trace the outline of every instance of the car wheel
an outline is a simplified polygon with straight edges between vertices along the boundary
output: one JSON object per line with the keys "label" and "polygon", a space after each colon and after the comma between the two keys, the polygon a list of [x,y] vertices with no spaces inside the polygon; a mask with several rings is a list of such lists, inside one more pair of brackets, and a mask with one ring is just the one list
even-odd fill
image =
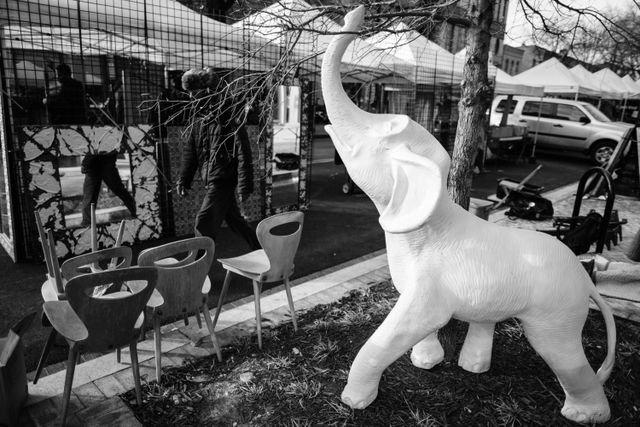
{"label": "car wheel", "polygon": [[606,166],[613,153],[615,149],[616,143],[612,141],[600,141],[595,143],[592,147],[590,151],[590,157],[594,163],[600,166]]}
{"label": "car wheel", "polygon": [[342,187],[342,192],[347,195],[349,195],[353,194],[353,184],[348,183],[344,183]]}

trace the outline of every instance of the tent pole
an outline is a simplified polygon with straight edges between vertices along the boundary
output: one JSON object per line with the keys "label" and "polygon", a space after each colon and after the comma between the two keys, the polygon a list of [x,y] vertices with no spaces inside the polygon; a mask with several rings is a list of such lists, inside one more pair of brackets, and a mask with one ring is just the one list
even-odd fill
{"label": "tent pole", "polygon": [[534,135],[534,139],[532,151],[530,158],[530,162],[536,161],[535,160],[535,154],[537,143],[538,133],[539,123],[541,115],[541,112],[543,97],[541,97],[539,107],[537,120],[538,124],[538,126],[536,126],[536,130]]}
{"label": "tent pole", "polygon": [[622,109],[620,116],[620,121],[623,121],[625,112],[627,107],[627,98],[625,97]]}

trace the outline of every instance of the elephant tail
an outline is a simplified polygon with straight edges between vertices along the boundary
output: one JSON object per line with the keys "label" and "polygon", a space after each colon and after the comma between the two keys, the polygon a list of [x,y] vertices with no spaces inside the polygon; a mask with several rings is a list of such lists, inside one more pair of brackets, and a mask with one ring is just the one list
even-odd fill
{"label": "elephant tail", "polygon": [[613,368],[615,357],[616,335],[616,327],[612,311],[608,304],[598,292],[595,286],[593,286],[590,295],[600,310],[604,318],[607,335],[607,354],[604,361],[598,370],[596,375],[601,384],[604,384],[609,377]]}

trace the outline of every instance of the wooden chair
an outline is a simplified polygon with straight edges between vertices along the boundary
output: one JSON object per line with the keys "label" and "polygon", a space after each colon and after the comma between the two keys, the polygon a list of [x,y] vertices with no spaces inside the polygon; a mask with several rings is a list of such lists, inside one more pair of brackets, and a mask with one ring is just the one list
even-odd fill
{"label": "wooden chair", "polygon": [[[294,330],[297,331],[297,323],[289,279],[293,273],[294,267],[294,258],[299,245],[304,217],[304,213],[297,211],[293,211],[274,215],[265,219],[258,224],[256,232],[259,241],[263,248],[237,257],[218,260],[227,271],[213,321],[215,328],[231,279],[231,274],[234,273],[251,279],[253,283],[256,323],[258,338],[258,346],[262,349],[260,294],[264,283],[283,281],[289,304]],[[286,235],[276,234],[272,232],[274,228],[291,223],[298,223],[296,230]]]}
{"label": "wooden chair", "polygon": [[64,284],[60,270],[60,266],[56,254],[55,245],[55,241],[51,230],[45,231],[38,212],[35,212],[35,217],[37,229],[43,252],[47,269],[47,277],[41,288],[41,293],[44,300],[48,301],[61,299],[65,299]]}
{"label": "wooden chair", "polygon": [[[221,350],[213,326],[208,305],[208,295],[211,285],[208,275],[214,257],[215,245],[212,239],[205,237],[195,237],[147,249],[140,253],[138,260],[138,266],[154,266],[159,270],[157,289],[164,299],[164,304],[156,307],[149,307],[153,321],[155,346],[156,378],[160,382],[161,374],[161,338],[160,327],[163,320],[184,317],[186,325],[188,315],[194,312],[200,329],[202,326],[199,312],[202,311],[218,360],[222,361]],[[184,258],[178,259],[179,254],[188,253]]]}
{"label": "wooden chair", "polygon": [[[57,268],[60,279],[55,279],[57,283],[62,283],[61,293],[54,294],[50,292],[45,295],[44,288],[51,285],[46,282],[43,286],[43,297],[45,302],[50,301],[57,301],[67,299],[66,292],[66,285],[67,281],[81,274],[86,274],[91,271],[96,272],[100,271],[99,265],[109,263],[109,269],[117,269],[129,267],[132,261],[132,252],[131,248],[124,246],[110,248],[81,255],[70,259],[64,262],[61,267]],[[48,337],[40,357],[35,373],[33,383],[36,384],[40,376],[52,346],[55,341],[57,333],[54,327]],[[53,264],[57,265],[58,261],[53,250],[48,256],[54,261]],[[51,326],[49,320],[43,315],[43,326]],[[107,290],[98,288],[99,294],[103,294]],[[52,236],[49,236],[49,242],[52,242]],[[89,270],[87,266],[91,266]]]}
{"label": "wooden chair", "polygon": [[[126,268],[76,276],[68,281],[66,288],[67,301],[48,301],[43,304],[43,309],[53,326],[67,341],[69,345],[68,361],[63,396],[62,425],[65,424],[77,357],[80,352],[102,352],[129,345],[137,402],[142,403],[137,351],[137,341],[144,318],[143,313],[157,281],[158,272],[155,268],[145,267]],[[134,292],[118,292],[100,297],[91,297],[91,288],[117,282],[129,282],[127,281],[147,282]]]}

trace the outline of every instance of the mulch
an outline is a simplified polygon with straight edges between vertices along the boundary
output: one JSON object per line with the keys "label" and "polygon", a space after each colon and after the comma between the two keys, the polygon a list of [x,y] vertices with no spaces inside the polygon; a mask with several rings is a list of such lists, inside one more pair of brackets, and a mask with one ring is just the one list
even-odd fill
{"label": "mulch", "polygon": [[[549,426],[577,425],[560,415],[564,394],[553,373],[529,345],[518,322],[510,319],[496,326],[491,369],[485,374],[471,374],[456,365],[467,327],[465,323],[453,320],[438,333],[445,352],[445,360],[429,371],[412,366],[408,353],[391,365],[383,374],[377,399],[366,410],[353,410],[341,403],[340,398],[351,363],[359,349],[386,316],[397,299],[397,293],[389,281],[374,285],[366,291],[353,292],[338,302],[316,307],[300,316],[298,334],[289,323],[263,332],[264,350],[258,351],[255,336],[241,338],[223,351],[224,361],[220,364],[212,357],[190,360],[180,367],[165,368],[161,385],[154,382],[143,385],[143,405],[136,405],[133,391],[122,395],[142,423],[149,426],[192,425],[302,426],[330,425],[377,426],[492,426],[496,425]],[[616,365],[604,388],[613,412],[608,426],[637,426],[640,416],[640,324],[616,318],[618,337]],[[583,342],[587,356],[595,370],[603,362],[606,352],[606,330],[600,312],[590,311],[583,333]]]}

